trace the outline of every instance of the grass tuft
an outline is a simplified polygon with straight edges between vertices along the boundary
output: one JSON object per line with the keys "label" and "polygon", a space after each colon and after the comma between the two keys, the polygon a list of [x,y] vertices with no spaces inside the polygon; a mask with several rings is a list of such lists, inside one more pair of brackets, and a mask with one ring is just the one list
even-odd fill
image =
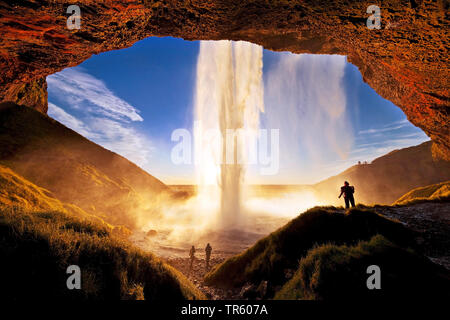
{"label": "grass tuft", "polygon": [[[110,299],[143,299],[153,301],[168,300],[175,301],[187,299],[204,299],[203,295],[180,273],[167,265],[153,255],[139,250],[126,241],[111,234],[105,226],[64,213],[52,211],[32,211],[15,208],[0,206],[0,254],[2,261],[0,268],[1,297],[8,299],[35,299],[41,297],[47,299],[95,299],[99,300]],[[82,290],[68,290],[66,286],[66,268],[70,265],[79,265],[82,273]]]}
{"label": "grass tuft", "polygon": [[283,284],[285,280],[285,269],[297,269],[299,260],[306,256],[307,252],[315,246],[330,243],[341,245],[354,245],[363,240],[368,240],[375,235],[380,234],[392,241],[407,247],[415,247],[413,233],[399,223],[385,218],[370,210],[359,208],[354,208],[346,212],[333,207],[316,207],[307,211],[291,221],[283,227],[260,240],[253,246],[244,252],[225,261],[210,271],[205,277],[206,284],[224,287],[237,287],[249,282],[257,284],[264,280],[269,281],[273,287]]}
{"label": "grass tuft", "polygon": [[[314,247],[308,252],[307,256],[300,261],[298,269],[294,275],[275,295],[275,299],[286,300],[306,299],[311,300],[322,300],[375,299],[379,298],[396,300],[410,298],[415,299],[422,297],[444,299],[449,296],[448,288],[450,281],[448,274],[425,258],[416,254],[411,250],[402,249],[380,235],[376,235],[368,241],[362,241],[353,246],[329,244]],[[381,290],[368,290],[366,283],[368,276],[367,267],[371,265],[377,265],[380,269]]]}

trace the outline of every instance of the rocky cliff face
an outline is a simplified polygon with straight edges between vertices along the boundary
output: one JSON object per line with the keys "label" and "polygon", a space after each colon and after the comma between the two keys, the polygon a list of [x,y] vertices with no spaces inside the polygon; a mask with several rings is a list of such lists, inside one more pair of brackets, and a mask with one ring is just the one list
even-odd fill
{"label": "rocky cliff face", "polygon": [[381,29],[368,30],[366,23],[369,14],[365,11],[374,1],[346,0],[321,1],[317,0],[192,0],[188,1],[170,0],[76,1],[81,9],[81,29],[69,30],[66,24],[68,2],[60,0],[9,0],[0,2],[0,75],[0,101],[12,101],[33,107],[45,113],[47,108],[45,77],[64,68],[74,66],[89,58],[93,54],[130,46],[138,40],[151,36],[168,36],[181,37],[187,40],[208,39],[226,39],[251,41],[272,50],[287,50],[297,53],[321,53],[346,55],[350,62],[358,66],[366,82],[382,96],[402,108],[410,121],[425,131],[434,140],[433,153],[450,161],[449,79],[449,0],[386,0],[381,3]]}

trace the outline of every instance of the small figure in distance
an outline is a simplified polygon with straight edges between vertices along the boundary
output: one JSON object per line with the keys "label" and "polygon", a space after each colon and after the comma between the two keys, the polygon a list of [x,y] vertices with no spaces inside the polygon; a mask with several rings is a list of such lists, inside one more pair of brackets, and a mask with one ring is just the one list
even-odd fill
{"label": "small figure in distance", "polygon": [[354,197],[353,195],[355,190],[353,186],[350,186],[348,182],[346,180],[344,183],[344,186],[341,187],[341,192],[338,198],[340,198],[344,193],[345,207],[346,209],[349,208],[351,202],[351,206],[354,207],[355,207],[355,202]]}
{"label": "small figure in distance", "polygon": [[190,265],[189,269],[191,272],[193,265],[193,264],[195,257],[195,251],[196,251],[194,246],[192,246],[189,253],[190,261]]}
{"label": "small figure in distance", "polygon": [[206,269],[208,270],[210,267],[210,260],[212,249],[212,248],[209,243],[208,243],[206,247],[205,246],[206,262]]}

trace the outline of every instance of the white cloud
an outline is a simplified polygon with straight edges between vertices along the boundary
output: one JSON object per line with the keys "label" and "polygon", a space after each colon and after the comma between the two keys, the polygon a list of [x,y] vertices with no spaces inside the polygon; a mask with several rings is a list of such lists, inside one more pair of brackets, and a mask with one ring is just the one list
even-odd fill
{"label": "white cloud", "polygon": [[359,135],[356,140],[363,143],[357,143],[355,149],[351,152],[355,160],[358,156],[360,161],[370,161],[391,151],[419,144],[429,140],[429,137],[422,131],[411,124],[406,118],[377,128],[359,131]]}
{"label": "white cloud", "polygon": [[380,128],[373,128],[365,130],[361,130],[357,133],[359,134],[375,134],[397,130],[409,126],[407,125],[411,125],[407,119],[403,119],[403,120],[393,122],[393,123],[386,125],[385,125]]}
{"label": "white cloud", "polygon": [[122,99],[118,97],[100,80],[82,71],[71,69],[67,69],[62,72],[47,77],[49,92],[67,108],[63,108],[49,101],[49,116],[96,143],[125,157],[140,166],[145,168],[152,153],[153,148],[148,138],[133,127],[133,121],[144,121],[137,109]]}
{"label": "white cloud", "polygon": [[396,149],[400,149],[421,144],[422,143],[429,140],[429,139],[425,134],[421,133],[417,133],[413,134],[407,134],[393,138],[382,141],[358,145],[351,153],[352,157],[348,159],[350,162],[365,161],[371,161],[374,159],[384,155],[387,153]]}
{"label": "white cloud", "polygon": [[93,112],[103,114],[104,116],[119,120],[144,121],[137,109],[113,93],[105,84],[102,80],[96,78],[91,75],[80,70],[72,69],[65,69],[65,70],[47,77],[48,88],[51,93],[71,104],[71,108],[92,110]]}
{"label": "white cloud", "polygon": [[106,118],[94,117],[89,120],[89,126],[94,136],[92,140],[106,148],[114,151],[137,164],[144,167],[148,164],[148,160],[151,156],[153,149],[151,142],[143,135],[133,128],[126,126],[116,121]]}
{"label": "white cloud", "polygon": [[[339,159],[331,163],[323,165],[320,169],[321,178],[326,178],[332,175],[335,175],[358,163],[358,161],[365,162],[363,161],[371,162],[375,159],[385,155],[391,151],[417,145],[429,140],[429,138],[421,131],[410,133],[402,133],[390,134],[388,138],[367,143],[357,144],[353,150],[349,153],[349,157],[346,159]],[[384,126],[382,127],[391,127],[391,128],[403,123],[413,128],[407,120],[400,120]],[[322,179],[318,179],[315,181],[319,181]]]}
{"label": "white cloud", "polygon": [[69,128],[73,130],[86,137],[90,137],[90,132],[88,128],[86,128],[85,124],[80,120],[71,115],[53,103],[49,102],[48,105],[48,115],[54,119],[62,123]]}

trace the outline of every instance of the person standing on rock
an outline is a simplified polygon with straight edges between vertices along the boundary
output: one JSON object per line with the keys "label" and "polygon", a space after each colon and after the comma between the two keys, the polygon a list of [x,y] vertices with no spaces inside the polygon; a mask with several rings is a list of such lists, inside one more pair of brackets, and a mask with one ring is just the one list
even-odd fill
{"label": "person standing on rock", "polygon": [[195,251],[196,251],[194,246],[192,246],[189,253],[190,261],[190,266],[189,270],[192,270],[193,264],[195,257]]}
{"label": "person standing on rock", "polygon": [[208,243],[205,249],[206,259],[206,269],[209,269],[210,267],[209,262],[210,264],[210,260],[212,249],[212,248],[209,243]]}
{"label": "person standing on rock", "polygon": [[355,207],[355,202],[354,197],[353,195],[355,190],[354,187],[349,185],[349,182],[345,181],[344,184],[345,185],[341,187],[341,193],[338,198],[340,198],[344,193],[345,207],[346,209],[349,208],[351,202],[351,206],[354,207]]}

